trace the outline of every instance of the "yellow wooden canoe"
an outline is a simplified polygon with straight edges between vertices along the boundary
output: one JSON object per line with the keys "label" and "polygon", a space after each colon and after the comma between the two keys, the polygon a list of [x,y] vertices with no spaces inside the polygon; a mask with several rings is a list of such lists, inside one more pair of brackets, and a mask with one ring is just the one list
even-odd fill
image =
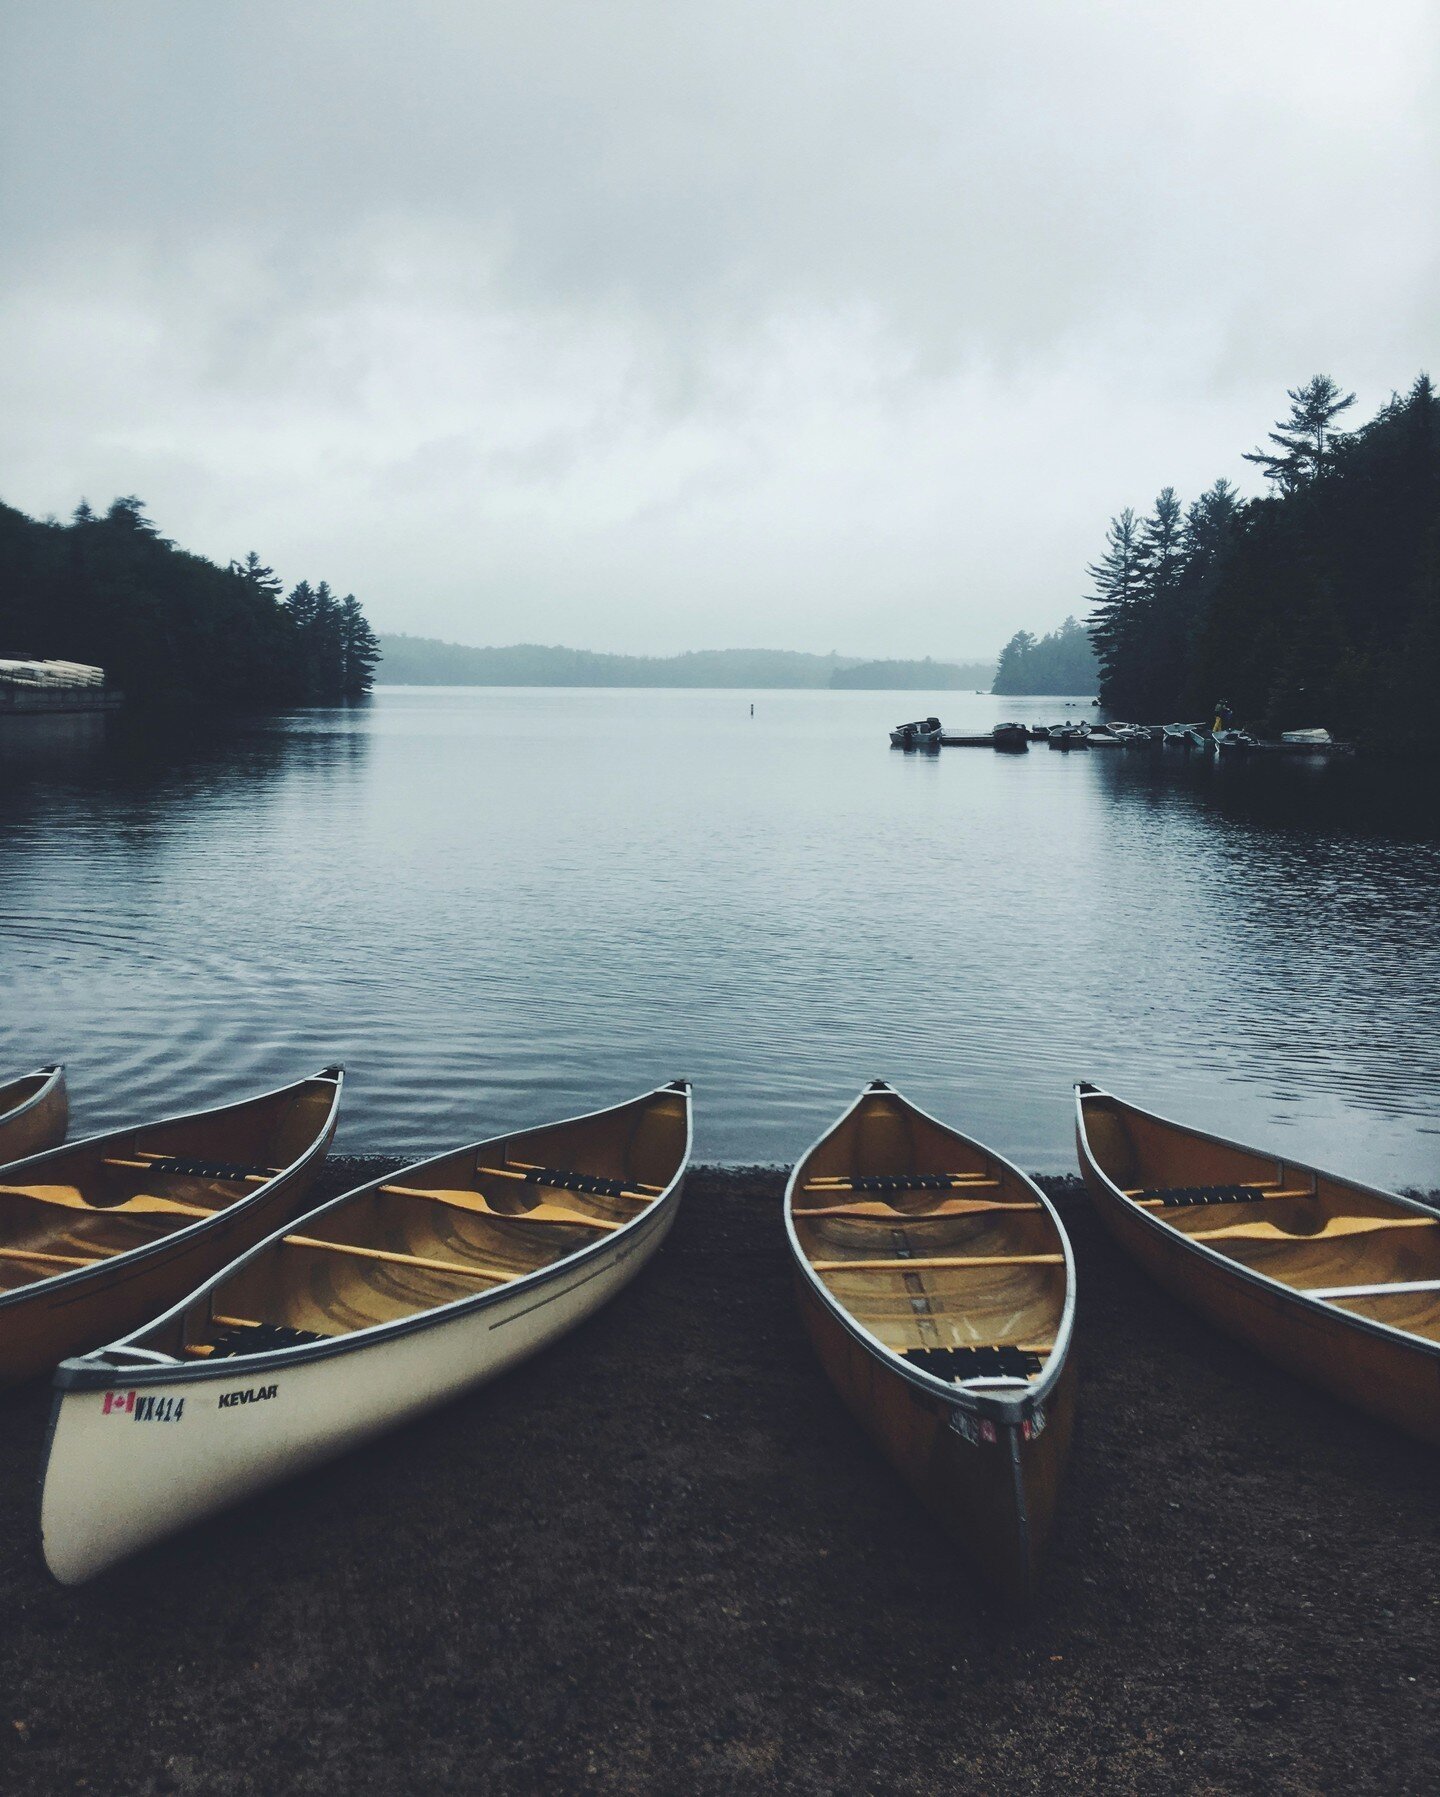
{"label": "yellow wooden canoe", "polygon": [[311,1078],[229,1106],[106,1133],[0,1166],[0,1386],[49,1372],[67,1355],[85,1352],[153,1316],[300,1210],[335,1130],[343,1074],[333,1067]]}
{"label": "yellow wooden canoe", "polygon": [[37,1153],[63,1142],[68,1125],[68,1102],[64,1068],[60,1065],[52,1065],[0,1086],[0,1164]]}
{"label": "yellow wooden canoe", "polygon": [[1078,1160],[1100,1216],[1114,1238],[1175,1296],[1276,1363],[1427,1442],[1440,1444],[1440,1216],[1420,1203],[1326,1173],[1290,1158],[1242,1146],[1142,1110],[1089,1083],[1076,1086]]}
{"label": "yellow wooden canoe", "polygon": [[1074,1259],[1061,1221],[1038,1188],[1008,1161],[916,1108],[883,1081],[873,1082],[795,1167],[786,1190],[785,1214],[802,1316],[822,1365],[845,1402],[917,1495],[971,1557],[978,1571],[1006,1596],[1022,1599],[1032,1594],[1053,1520],[1073,1423],[1073,1376],[1068,1358],[1075,1302]]}

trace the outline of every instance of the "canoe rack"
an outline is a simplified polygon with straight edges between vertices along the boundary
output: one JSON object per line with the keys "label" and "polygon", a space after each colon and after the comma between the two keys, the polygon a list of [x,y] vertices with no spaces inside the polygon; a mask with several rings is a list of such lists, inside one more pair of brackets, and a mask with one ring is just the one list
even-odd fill
{"label": "canoe rack", "polygon": [[1027,1378],[1042,1371],[1047,1357],[1046,1352],[1012,1344],[984,1344],[958,1347],[927,1347],[906,1349],[902,1358],[924,1371],[944,1380],[955,1382],[981,1377],[1012,1377]]}

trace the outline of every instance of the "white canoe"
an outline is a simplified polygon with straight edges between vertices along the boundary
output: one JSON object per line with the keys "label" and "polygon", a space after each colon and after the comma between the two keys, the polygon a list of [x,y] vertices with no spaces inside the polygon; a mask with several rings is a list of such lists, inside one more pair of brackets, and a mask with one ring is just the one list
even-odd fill
{"label": "white canoe", "polygon": [[209,1514],[339,1454],[498,1375],[570,1330],[624,1287],[660,1247],[676,1216],[691,1140],[690,1086],[679,1081],[614,1108],[460,1149],[371,1182],[309,1213],[238,1259],[157,1321],[102,1350],[61,1364],[43,1481],[41,1524],[46,1563],[61,1583],[76,1583]]}

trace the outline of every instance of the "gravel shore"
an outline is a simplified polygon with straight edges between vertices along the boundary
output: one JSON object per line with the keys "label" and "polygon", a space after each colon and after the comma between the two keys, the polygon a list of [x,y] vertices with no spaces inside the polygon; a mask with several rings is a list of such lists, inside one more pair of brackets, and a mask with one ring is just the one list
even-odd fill
{"label": "gravel shore", "polygon": [[[493,1386],[75,1591],[53,1585],[38,1560],[33,1502],[50,1396],[38,1386],[0,1397],[4,1528],[0,1552],[0,1791],[228,1796],[429,1792],[902,1793],[1431,1793],[1440,1761],[1440,1457],[1290,1379],[1180,1310],[1115,1251],[1071,1181],[1050,1181],[1076,1245],[1079,1284],[1077,1436],[1047,1583],[1036,1609],[1018,1620],[996,1609],[834,1398],[807,1345],[792,1300],[779,1211],[783,1175],[698,1169],[667,1247],[626,1293],[577,1332]],[[398,1163],[331,1161],[321,1197]]]}

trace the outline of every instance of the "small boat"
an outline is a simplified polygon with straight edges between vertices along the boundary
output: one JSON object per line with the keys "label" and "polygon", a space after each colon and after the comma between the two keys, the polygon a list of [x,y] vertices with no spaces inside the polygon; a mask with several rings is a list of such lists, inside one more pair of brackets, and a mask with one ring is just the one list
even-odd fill
{"label": "small boat", "polygon": [[1188,747],[1188,731],[1190,726],[1179,723],[1171,723],[1161,727],[1163,740],[1166,744],[1174,746]]}
{"label": "small boat", "polygon": [[1333,745],[1333,738],[1327,728],[1314,728],[1282,732],[1280,739],[1283,743],[1314,748],[1327,748]]}
{"label": "small boat", "polygon": [[1213,737],[1214,746],[1218,749],[1244,752],[1253,749],[1257,746],[1256,739],[1249,733],[1239,728],[1227,727],[1214,732]]}
{"label": "small boat", "polygon": [[992,736],[995,748],[1012,751],[1023,750],[1028,751],[1030,733],[1027,726],[1018,722],[1002,722],[993,727]]}
{"label": "small boat", "polygon": [[0,1085],[0,1164],[37,1153],[63,1142],[68,1126],[68,1101],[64,1068],[58,1064],[42,1068],[33,1073]]}
{"label": "small boat", "polygon": [[1095,1085],[1077,1085],[1076,1133],[1080,1166],[1100,1217],[1116,1240],[1174,1296],[1275,1363],[1431,1444],[1440,1444],[1440,1215],[1422,1203],[1328,1174],[1286,1157],[1236,1144],[1127,1104]]}
{"label": "small boat", "polygon": [[847,1405],[914,1492],[1001,1592],[1020,1599],[1032,1594],[1053,1520],[1073,1423],[1073,1371],[1068,1360],[1075,1301],[1074,1264],[1065,1230],[1042,1192],[1011,1163],[916,1108],[883,1081],[874,1081],[798,1163],[786,1187],[785,1218],[802,1318],[825,1371]]}
{"label": "small boat", "polygon": [[1186,727],[1184,734],[1186,742],[1190,747],[1205,749],[1213,747],[1213,739],[1208,729],[1201,725],[1192,725]]}
{"label": "small boat", "polygon": [[1044,725],[1035,725],[1030,727],[1029,733],[1032,740],[1047,740],[1052,727]]}
{"label": "small boat", "polygon": [[311,1211],[228,1265],[161,1317],[99,1351],[61,1365],[42,1493],[41,1523],[45,1560],[61,1583],[81,1581],[184,1526],[339,1454],[492,1378],[566,1333],[619,1292],[654,1255],[674,1222],[690,1150],[691,1108],[688,1083],[678,1081],[627,1103],[575,1119],[480,1142],[377,1179]]}
{"label": "small boat", "polygon": [[268,1094],[198,1113],[116,1130],[0,1166],[0,1387],[51,1371],[64,1356],[83,1352],[153,1316],[298,1211],[333,1137],[344,1076],[338,1066]]}
{"label": "small boat", "polygon": [[941,721],[935,717],[925,719],[898,726],[890,732],[891,745],[908,749],[939,746],[942,730]]}
{"label": "small boat", "polygon": [[1048,741],[1050,748],[1065,751],[1073,749],[1088,749],[1090,745],[1091,732],[1086,724],[1075,725],[1051,726]]}

